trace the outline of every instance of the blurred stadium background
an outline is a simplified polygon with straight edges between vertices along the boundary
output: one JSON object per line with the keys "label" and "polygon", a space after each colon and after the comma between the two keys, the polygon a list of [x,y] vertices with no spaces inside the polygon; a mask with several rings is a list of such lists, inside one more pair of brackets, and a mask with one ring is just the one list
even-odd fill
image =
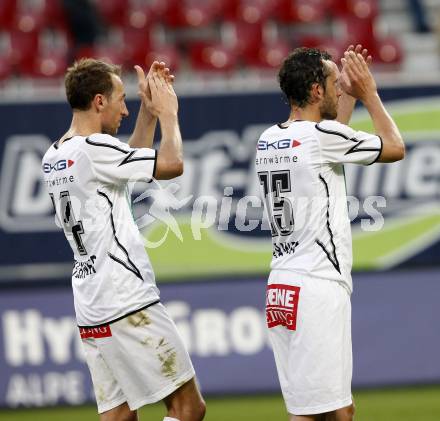
{"label": "blurred stadium background", "polygon": [[[187,344],[209,405],[207,420],[286,420],[272,356],[265,334],[263,312],[265,285],[270,255],[269,237],[261,222],[261,202],[241,199],[258,193],[253,171],[254,144],[261,130],[289,113],[275,82],[276,69],[289,50],[302,45],[326,48],[337,60],[348,44],[360,42],[371,50],[381,93],[407,141],[407,157],[402,163],[364,168],[346,166],[348,193],[360,200],[350,199],[354,244],[353,344],[354,350],[354,385],[359,421],[440,420],[440,318],[438,305],[440,294],[440,73],[439,44],[440,0],[0,0],[0,408],[0,420],[45,420],[96,419],[89,376],[85,367],[75,326],[69,277],[73,259],[60,230],[55,226],[52,207],[41,180],[40,161],[45,149],[65,131],[71,116],[64,98],[62,75],[73,59],[86,56],[102,57],[123,65],[130,116],[121,128],[121,138],[127,138],[134,121],[138,104],[133,64],[149,65],[154,58],[166,61],[177,76],[176,90],[180,97],[180,119],[186,154],[185,174],[176,182],[146,187],[133,185],[133,210],[145,239],[163,297]],[[371,129],[367,115],[359,108],[353,117],[353,127]],[[170,211],[177,223],[165,225],[155,219],[157,207]],[[162,419],[163,407],[156,406],[142,410],[143,419]],[[378,232],[373,221],[383,214],[384,227]]]}

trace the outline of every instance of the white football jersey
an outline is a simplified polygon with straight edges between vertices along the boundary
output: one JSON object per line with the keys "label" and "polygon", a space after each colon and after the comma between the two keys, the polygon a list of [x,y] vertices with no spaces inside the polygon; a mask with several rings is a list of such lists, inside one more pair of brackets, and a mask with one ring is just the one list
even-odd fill
{"label": "white football jersey", "polygon": [[93,326],[114,321],[158,301],[159,297],[151,264],[145,250],[143,239],[133,219],[127,185],[128,180],[144,181],[149,182],[153,178],[156,161],[156,150],[144,148],[134,149],[111,136],[102,134],[94,134],[88,137],[76,136],[64,141],[60,146],[57,141],[48,150],[42,160],[45,183],[56,211],[57,225],[61,226],[74,253],[74,264],[72,276],[75,310],[79,326]]}
{"label": "white football jersey", "polygon": [[382,140],[378,136],[354,130],[336,121],[325,120],[319,123],[307,121],[293,121],[289,126],[275,125],[263,132],[257,144],[256,169],[264,201],[265,213],[270,225],[273,245],[272,270],[287,270],[293,272],[295,276],[305,275],[340,282],[351,292],[352,243],[345,184],[344,163],[371,164],[378,160],[382,147]]}

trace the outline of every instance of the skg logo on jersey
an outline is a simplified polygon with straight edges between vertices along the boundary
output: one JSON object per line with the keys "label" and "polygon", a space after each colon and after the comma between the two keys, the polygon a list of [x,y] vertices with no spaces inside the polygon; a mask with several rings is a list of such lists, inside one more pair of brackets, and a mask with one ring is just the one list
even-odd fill
{"label": "skg logo on jersey", "polygon": [[46,173],[50,173],[53,171],[61,171],[67,168],[70,168],[74,163],[74,161],[70,160],[63,160],[65,159],[57,161],[55,164],[51,165],[50,163],[44,163],[43,166],[43,171]]}
{"label": "skg logo on jersey", "polygon": [[265,140],[259,139],[257,145],[257,150],[263,151],[270,150],[276,150],[293,148],[301,145],[301,144],[298,140],[292,139],[283,139],[271,142]]}

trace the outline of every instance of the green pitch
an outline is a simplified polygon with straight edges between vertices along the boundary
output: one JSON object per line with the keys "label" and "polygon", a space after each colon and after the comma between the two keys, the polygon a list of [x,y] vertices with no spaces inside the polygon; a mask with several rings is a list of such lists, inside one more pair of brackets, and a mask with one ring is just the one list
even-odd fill
{"label": "green pitch", "polygon": [[[373,391],[361,391],[354,394],[356,407],[356,421],[438,421],[440,417],[440,386],[409,389],[383,390]],[[227,398],[213,398],[207,399],[208,410],[205,421],[287,421],[287,417],[283,402],[280,396],[267,395],[269,396],[258,396]],[[91,421],[98,420],[94,407],[80,407],[78,408],[64,408],[29,410],[0,411],[0,421],[31,421],[37,419],[45,421]],[[160,403],[140,410],[140,421],[161,421],[164,415],[164,407]]]}
{"label": "green pitch", "polygon": [[[218,231],[215,227],[200,230],[201,240],[195,240],[191,229],[190,218],[182,216],[179,221],[183,242],[170,231],[162,245],[156,248],[146,248],[150,257],[159,281],[187,278],[196,280],[218,275],[230,276],[247,274],[264,276],[268,273],[271,256],[270,236],[268,232],[266,241],[246,240],[244,236],[230,235],[226,232]],[[438,204],[417,214],[387,217],[384,228],[380,231],[372,232],[353,230],[354,270],[369,270],[389,268],[427,247],[440,237],[440,214]],[[413,140],[421,140],[428,134],[436,134],[440,138],[440,101],[436,98],[403,101],[387,106],[405,137],[409,135]],[[351,126],[359,130],[374,131],[366,111],[355,112]],[[151,241],[157,241],[163,238],[166,228],[160,225],[156,225],[143,235]]]}

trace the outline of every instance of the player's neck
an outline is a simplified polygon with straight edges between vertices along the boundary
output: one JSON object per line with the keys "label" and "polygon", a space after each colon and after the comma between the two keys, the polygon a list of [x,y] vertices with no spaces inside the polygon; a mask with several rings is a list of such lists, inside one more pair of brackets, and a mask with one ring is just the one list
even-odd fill
{"label": "player's neck", "polygon": [[94,114],[89,111],[75,111],[73,114],[72,121],[70,127],[68,131],[64,137],[81,136],[88,136],[94,133],[101,133],[102,126],[98,117]]}
{"label": "player's neck", "polygon": [[301,120],[308,121],[320,122],[322,119],[320,111],[318,106],[314,105],[310,105],[303,108],[295,107],[291,107],[291,112],[289,116],[289,121]]}

